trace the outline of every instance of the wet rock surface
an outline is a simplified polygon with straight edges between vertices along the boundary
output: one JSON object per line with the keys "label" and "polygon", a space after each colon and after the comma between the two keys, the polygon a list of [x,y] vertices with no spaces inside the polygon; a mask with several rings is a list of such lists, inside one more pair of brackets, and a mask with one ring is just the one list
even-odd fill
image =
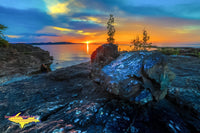
{"label": "wet rock surface", "polygon": [[100,79],[100,84],[109,92],[127,100],[134,103],[140,104],[142,105],[154,100],[157,101],[164,98],[166,96],[168,87],[169,86],[171,81],[174,79],[175,75],[174,73],[170,71],[167,65],[167,57],[162,54],[158,52],[152,52],[144,51],[142,52],[130,52],[121,54],[120,56],[109,64],[103,67],[100,72],[98,76]]}
{"label": "wet rock surface", "polygon": [[[37,132],[52,133],[58,132],[63,133],[82,132],[93,133],[95,132],[100,133],[104,132],[109,133],[120,133],[124,132],[141,133],[162,133],[166,132],[177,133],[191,133],[200,132],[199,127],[200,123],[199,114],[200,116],[199,110],[200,102],[197,100],[200,99],[199,90],[192,87],[193,82],[188,82],[188,85],[176,84],[176,79],[172,82],[172,86],[168,90],[168,94],[166,98],[157,102],[147,104],[143,106],[134,105],[111,94],[104,90],[102,86],[92,80],[90,71],[91,69],[90,63],[84,63],[82,64],[62,69],[46,74],[42,74],[34,76],[30,79],[25,80],[5,85],[0,87],[0,121],[1,119],[0,128],[0,132],[15,133],[26,133],[28,132],[33,133]],[[177,76],[181,76],[179,71],[183,70],[186,73],[190,73],[191,79],[197,79],[197,75],[200,75],[199,71],[190,71],[184,63],[181,57],[169,57],[169,68],[175,72]],[[11,122],[4,118],[5,115],[10,116],[14,115],[21,111],[23,116],[39,116],[41,121],[40,123],[31,123],[26,125],[24,129],[20,129],[18,125]],[[196,58],[195,59],[187,60],[188,63],[200,60]],[[194,63],[192,67],[196,70],[200,67],[196,64],[197,68]],[[181,70],[177,68],[176,61],[181,66]],[[187,87],[191,84],[191,88]],[[180,80],[185,80],[184,78]]]}

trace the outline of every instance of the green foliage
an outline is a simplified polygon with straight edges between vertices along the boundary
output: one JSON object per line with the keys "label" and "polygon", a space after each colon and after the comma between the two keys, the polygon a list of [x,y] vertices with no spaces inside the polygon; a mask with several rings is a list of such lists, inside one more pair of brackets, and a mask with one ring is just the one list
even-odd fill
{"label": "green foliage", "polygon": [[195,49],[194,54],[195,55],[193,56],[200,57],[200,53],[199,50]]}
{"label": "green foliage", "polygon": [[138,35],[136,38],[137,39],[134,39],[131,43],[130,47],[134,46],[133,47],[133,49],[131,50],[135,51],[142,50],[146,50],[150,48],[151,48],[152,44],[153,43],[148,43],[149,39],[150,41],[150,35],[149,37],[146,30],[143,30],[143,38],[141,41]]}
{"label": "green foliage", "polygon": [[5,40],[5,36],[4,36],[3,32],[7,27],[1,24],[0,25],[0,47],[8,47],[9,45],[8,41]]}
{"label": "green foliage", "polygon": [[138,35],[135,40],[134,38],[134,40],[130,43],[133,44],[129,46],[131,47],[134,46],[133,51],[137,51],[141,49],[142,43],[142,42],[139,37]]}
{"label": "green foliage", "polygon": [[115,31],[114,24],[114,18],[112,14],[110,14],[110,17],[107,23],[107,27],[108,33],[107,31],[108,36],[107,41],[109,44],[114,44],[115,39],[114,38]]}
{"label": "green foliage", "polygon": [[159,51],[164,54],[169,55],[179,55],[180,53],[180,49],[176,48],[158,48],[158,52]]}
{"label": "green foliage", "polygon": [[0,47],[9,47],[9,45],[8,41],[4,39],[0,39]]}

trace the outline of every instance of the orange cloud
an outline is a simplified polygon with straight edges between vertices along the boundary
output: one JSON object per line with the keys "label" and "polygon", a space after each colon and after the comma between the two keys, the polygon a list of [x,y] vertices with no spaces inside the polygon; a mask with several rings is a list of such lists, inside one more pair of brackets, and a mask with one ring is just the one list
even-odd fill
{"label": "orange cloud", "polygon": [[[159,22],[156,20],[152,20],[150,21],[146,19],[133,19],[117,18],[115,22],[116,22],[115,26],[116,32],[114,37],[117,44],[130,44],[130,43],[138,34],[141,38],[142,36],[143,29],[146,29],[148,33],[150,36],[150,40],[153,44],[176,43],[199,43],[200,41],[199,34],[200,36],[200,26],[198,25],[183,25],[177,26],[169,25],[163,22]],[[71,41],[77,43],[82,42],[91,41],[94,43],[106,43],[107,39],[107,34],[106,25],[104,26],[106,27],[99,30],[91,29],[79,30],[75,30],[67,28],[58,27],[52,26],[48,26],[39,32],[42,33],[55,33],[61,36],[59,37],[49,37],[50,40],[65,41]],[[107,22],[107,20],[102,19],[94,17],[86,17],[85,21],[86,20],[90,20],[97,23],[102,23],[102,24]],[[67,35],[68,33],[72,33],[78,35],[74,37]],[[82,19],[79,20],[82,21]]]}
{"label": "orange cloud", "polygon": [[21,38],[23,36],[15,35],[6,35],[7,37],[12,38]]}

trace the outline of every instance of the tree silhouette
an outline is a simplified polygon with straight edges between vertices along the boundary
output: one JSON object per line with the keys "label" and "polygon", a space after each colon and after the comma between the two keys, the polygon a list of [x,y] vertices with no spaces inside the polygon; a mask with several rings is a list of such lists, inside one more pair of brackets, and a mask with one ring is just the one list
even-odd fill
{"label": "tree silhouette", "polygon": [[114,18],[112,14],[110,14],[110,17],[107,23],[107,27],[108,31],[107,33],[108,35],[107,42],[110,44],[114,44],[115,39],[114,38],[115,31],[114,24]]}
{"label": "tree silhouette", "polygon": [[7,27],[1,24],[0,25],[0,47],[8,47],[9,45],[8,41],[5,40],[5,36],[4,36],[3,32]]}
{"label": "tree silhouette", "polygon": [[148,36],[147,32],[144,28],[143,33],[143,42],[142,46],[144,49],[145,51],[147,48],[151,48],[151,44],[153,43],[148,43],[149,39],[150,41],[150,36]]}
{"label": "tree silhouette", "polygon": [[143,38],[141,41],[138,35],[136,38],[137,39],[134,39],[131,43],[130,47],[134,46],[133,50],[132,48],[133,51],[142,50],[146,50],[150,48],[151,48],[152,43],[148,43],[149,39],[150,41],[150,36],[148,35],[146,30],[144,28],[143,33]]}
{"label": "tree silhouette", "polygon": [[137,36],[136,39],[135,39],[131,42],[132,46],[131,44],[130,47],[134,46],[133,50],[135,51],[140,50],[141,44],[141,42],[139,36]]}

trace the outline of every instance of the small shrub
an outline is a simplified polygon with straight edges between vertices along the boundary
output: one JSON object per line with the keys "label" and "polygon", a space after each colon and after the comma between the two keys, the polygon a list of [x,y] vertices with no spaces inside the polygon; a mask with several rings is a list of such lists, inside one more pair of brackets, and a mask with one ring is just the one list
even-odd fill
{"label": "small shrub", "polygon": [[150,41],[150,35],[149,37],[146,30],[143,30],[143,38],[141,41],[138,35],[136,38],[137,39],[134,39],[131,43],[130,47],[132,47],[133,45],[133,47],[132,51],[145,50],[150,49],[152,45],[152,43],[148,43],[149,39]]}
{"label": "small shrub", "polygon": [[180,53],[180,49],[178,48],[158,48],[158,51],[164,54],[169,55],[179,55]]}
{"label": "small shrub", "polygon": [[140,39],[138,35],[135,40],[134,38],[134,40],[130,43],[133,44],[129,46],[132,47],[133,46],[132,50],[135,51],[136,51],[140,50],[142,45],[142,41]]}

